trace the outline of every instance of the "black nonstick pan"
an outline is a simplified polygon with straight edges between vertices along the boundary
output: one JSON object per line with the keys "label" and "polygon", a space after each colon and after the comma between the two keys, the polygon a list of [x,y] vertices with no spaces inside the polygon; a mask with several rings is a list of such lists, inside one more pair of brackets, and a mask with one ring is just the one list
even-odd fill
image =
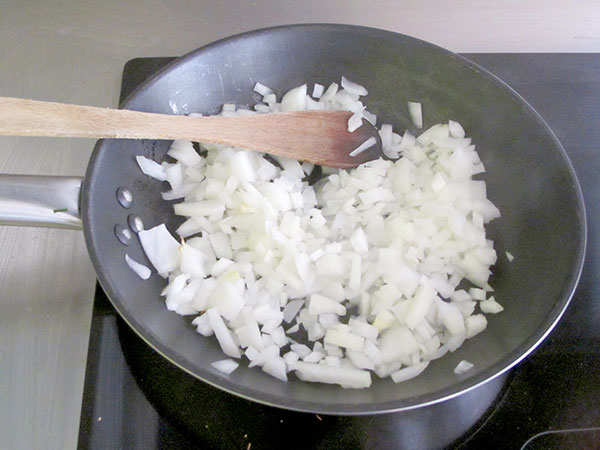
{"label": "black nonstick pan", "polygon": [[[305,82],[327,84],[343,76],[370,88],[365,103],[384,122],[403,130],[410,122],[406,108],[407,101],[420,101],[423,105],[425,126],[451,119],[461,122],[476,144],[485,167],[489,198],[498,206],[503,216],[489,224],[489,234],[499,255],[491,280],[497,298],[506,310],[489,318],[487,329],[455,352],[431,363],[421,377],[395,385],[390,379],[376,380],[369,389],[348,390],[335,386],[304,383],[293,377],[285,384],[258,370],[242,366],[230,375],[221,374],[209,364],[224,357],[216,341],[198,335],[188,319],[167,311],[160,293],[166,281],[156,274],[144,282],[126,266],[124,255],[147,262],[135,234],[127,231],[136,216],[149,228],[164,222],[173,233],[181,221],[159,194],[166,186],[141,174],[134,157],[139,154],[161,162],[171,142],[159,141],[103,140],[97,143],[81,188],[80,207],[85,239],[101,285],[124,320],[156,351],[187,372],[223,390],[258,402],[293,410],[337,414],[365,414],[404,410],[434,404],[469,391],[507,371],[533,350],[551,331],[568,305],[581,272],[585,250],[586,230],[584,206],[577,178],[563,148],[542,118],[514,91],[485,70],[459,56],[422,41],[391,32],[355,26],[315,24],[277,27],[242,34],[213,43],[174,61],[133,92],[121,106],[127,109],[164,113],[216,113],[224,102],[252,106],[258,99],[252,89],[257,80],[280,93]],[[452,371],[463,358],[474,364],[474,369],[460,376]],[[131,192],[132,202],[123,201],[123,189]],[[512,263],[504,256],[506,250],[516,256]]]}

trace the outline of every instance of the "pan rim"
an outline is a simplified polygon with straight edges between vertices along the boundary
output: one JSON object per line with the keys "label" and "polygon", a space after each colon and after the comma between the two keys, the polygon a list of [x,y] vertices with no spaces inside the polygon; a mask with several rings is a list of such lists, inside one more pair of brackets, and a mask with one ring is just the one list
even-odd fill
{"label": "pan rim", "polygon": [[121,108],[128,109],[140,91],[155,83],[167,73],[204,51],[230,42],[264,33],[278,32],[302,28],[309,30],[323,28],[369,33],[382,33],[410,38],[420,44],[457,59],[463,64],[487,78],[524,107],[526,113],[541,126],[550,139],[568,171],[577,205],[579,241],[574,259],[576,261],[562,290],[562,294],[548,314],[543,324],[514,350],[484,371],[441,390],[406,399],[374,404],[362,404],[340,403],[330,405],[294,399],[292,403],[276,395],[265,399],[264,393],[255,396],[250,388],[241,393],[238,384],[203,371],[202,377],[189,366],[199,366],[184,358],[175,358],[172,351],[152,336],[144,334],[144,326],[128,314],[112,299],[117,297],[115,290],[99,264],[87,207],[90,193],[95,159],[104,145],[104,141],[99,141],[94,149],[82,187],[82,216],[85,239],[101,285],[122,318],[142,339],[169,361],[193,376],[233,395],[267,405],[302,412],[343,415],[365,415],[404,411],[424,407],[449,400],[474,389],[507,372],[533,352],[548,336],[560,320],[573,297],[583,269],[587,243],[587,220],[582,190],[573,166],[561,143],[544,119],[525,99],[506,83],[486,69],[462,56],[428,42],[402,34],[375,28],[353,25],[319,23],[284,25],[253,30],[223,38],[198,48],[169,63],[136,88],[121,104]]}

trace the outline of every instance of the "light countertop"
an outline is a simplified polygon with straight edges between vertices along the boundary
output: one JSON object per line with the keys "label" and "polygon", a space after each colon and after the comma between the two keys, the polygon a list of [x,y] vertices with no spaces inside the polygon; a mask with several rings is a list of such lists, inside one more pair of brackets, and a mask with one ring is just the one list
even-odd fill
{"label": "light countertop", "polygon": [[[131,58],[146,56],[177,56],[222,37],[257,28],[290,23],[323,22],[358,24],[396,31],[429,41],[456,52],[600,52],[600,0],[515,0],[482,2],[478,0],[362,0],[267,0],[263,1],[205,0],[112,0],[62,1],[0,0],[0,95],[116,108],[123,64]],[[95,277],[80,231],[0,227],[0,449],[76,449]],[[14,173],[83,176],[94,142],[90,140],[0,137],[0,173]]]}

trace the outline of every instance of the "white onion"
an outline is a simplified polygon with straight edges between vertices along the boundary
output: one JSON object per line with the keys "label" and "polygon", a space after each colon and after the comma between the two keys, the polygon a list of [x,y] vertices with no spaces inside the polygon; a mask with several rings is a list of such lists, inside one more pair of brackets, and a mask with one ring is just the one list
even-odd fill
{"label": "white onion", "polygon": [[449,120],[448,124],[450,136],[457,138],[464,138],[465,136],[465,132],[463,128],[460,123],[457,122],[452,120]]}
{"label": "white onion", "polygon": [[349,80],[342,76],[341,81],[341,85],[344,90],[352,94],[360,96],[364,96],[368,95],[367,89],[360,85]]}
{"label": "white onion", "polygon": [[177,140],[173,141],[167,154],[190,168],[202,163],[202,159],[193,147],[192,143],[188,141]]}
{"label": "white onion", "polygon": [[299,378],[306,381],[319,382],[333,384],[338,384],[344,387],[353,388],[365,388],[371,386],[371,378],[368,371],[359,369],[331,367],[326,365],[309,363],[298,361],[294,367]]}
{"label": "white onion", "polygon": [[[482,313],[495,314],[503,309],[490,293],[489,276],[497,257],[492,242],[486,239],[484,226],[500,212],[487,198],[485,182],[470,177],[485,171],[474,146],[456,121],[432,126],[418,135],[394,133],[391,123],[380,126],[384,154],[392,160],[376,159],[351,170],[322,169],[327,176],[313,187],[304,178],[313,172],[313,165],[282,157],[265,158],[261,153],[213,144],[200,144],[208,155],[201,159],[189,142],[174,141],[168,154],[176,163],[140,163],[169,182],[172,190],[162,194],[165,199],[184,198],[173,206],[175,213],[186,219],[176,232],[187,241],[178,243],[163,226],[139,233],[142,246],[153,266],[170,281],[163,293],[168,309],[182,315],[201,313],[191,322],[200,334],[215,336],[224,353],[233,358],[247,357],[249,367],[259,366],[264,372],[284,382],[291,371],[302,380],[338,384],[345,387],[362,388],[371,385],[370,371],[401,383],[424,372],[429,362],[457,349],[466,340],[485,330],[488,321]],[[285,93],[280,104],[271,89],[257,82],[255,89],[265,103],[251,111],[224,104],[225,115],[327,108],[351,110],[350,130],[360,126],[363,118],[375,124],[378,118],[358,99],[367,93],[365,88],[342,77],[341,88],[334,82],[323,93],[323,86],[315,83],[312,94],[319,102],[308,96],[306,84]],[[422,127],[421,105],[411,102],[408,110],[416,126]],[[309,339],[300,343],[291,339],[302,327]],[[376,141],[373,137],[351,154],[358,154]],[[475,286],[458,289],[465,278]],[[225,372],[234,365],[223,363]]]}
{"label": "white onion", "polygon": [[352,115],[348,121],[348,128],[347,128],[349,132],[352,132],[359,128],[362,125],[363,113],[362,111],[357,111]]}
{"label": "white onion", "polygon": [[377,141],[375,137],[370,137],[361,144],[355,149],[351,151],[349,155],[352,157],[358,156],[361,153],[365,151],[375,145]]}
{"label": "white onion", "polygon": [[474,366],[473,364],[465,360],[461,360],[457,365],[454,370],[455,375],[456,374],[462,374],[471,370]]}
{"label": "white onion", "polygon": [[323,94],[324,90],[324,86],[320,84],[316,83],[315,82],[313,89],[312,97],[319,99]]}
{"label": "white onion", "polygon": [[337,92],[339,87],[337,83],[333,82],[327,89],[323,94],[320,99],[321,102],[325,102],[329,101],[335,96]]}
{"label": "white onion", "polygon": [[425,361],[411,366],[406,367],[394,372],[390,375],[393,381],[396,383],[402,382],[414,378],[422,373],[426,369],[429,364],[429,361]]}
{"label": "white onion", "polygon": [[282,98],[281,103],[281,111],[301,111],[306,109],[306,103],[307,85],[305,84],[288,91]]}
{"label": "white onion", "polygon": [[136,160],[142,172],[147,175],[160,181],[166,181],[166,176],[165,169],[158,163],[143,156],[136,156]]}
{"label": "white onion", "polygon": [[418,128],[423,128],[423,120],[421,103],[417,102],[408,102],[408,109],[409,115],[414,125]]}
{"label": "white onion", "polygon": [[179,262],[179,257],[178,252],[179,244],[171,235],[163,223],[153,228],[147,230],[143,230],[138,233],[139,238],[146,255],[159,274],[164,277],[178,266]]}
{"label": "white onion", "polygon": [[273,90],[259,82],[257,82],[254,87],[254,91],[263,96],[264,97],[265,96],[273,93]]}
{"label": "white onion", "polygon": [[284,359],[278,356],[276,356],[268,359],[265,363],[262,368],[265,372],[282,381],[287,381],[286,363]]}
{"label": "white onion", "polygon": [[222,360],[216,361],[210,364],[214,367],[214,368],[225,374],[229,374],[236,370],[239,365],[239,363],[231,359],[224,359],[226,360]]}
{"label": "white onion", "polygon": [[223,351],[226,355],[237,358],[241,357],[241,353],[238,346],[235,342],[233,335],[224,322],[216,308],[211,308],[206,311],[212,328]]}
{"label": "white onion", "polygon": [[480,302],[479,305],[482,312],[489,314],[495,314],[500,312],[504,310],[504,309],[501,304],[498,303],[492,295],[489,299]]}

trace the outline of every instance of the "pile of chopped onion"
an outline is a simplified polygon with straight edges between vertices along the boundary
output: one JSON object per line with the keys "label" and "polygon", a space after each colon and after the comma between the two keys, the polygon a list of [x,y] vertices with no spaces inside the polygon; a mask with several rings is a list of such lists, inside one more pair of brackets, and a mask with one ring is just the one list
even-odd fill
{"label": "pile of chopped onion", "polygon": [[[236,369],[240,358],[285,382],[292,371],[301,380],[336,384],[351,388],[366,388],[372,383],[372,373],[399,382],[414,378],[426,369],[430,361],[452,351],[487,327],[484,313],[499,313],[503,308],[490,294],[488,279],[497,256],[491,241],[486,238],[484,224],[499,216],[499,210],[487,199],[485,182],[472,177],[485,171],[476,151],[460,124],[453,121],[432,126],[416,137],[407,131],[401,136],[387,123],[379,128],[386,159],[377,159],[352,170],[333,170],[314,187],[307,182],[313,165],[244,149],[201,143],[207,155],[201,158],[190,142],[174,141],[168,153],[174,162],[157,163],[138,156],[141,169],[148,175],[168,182],[171,189],[163,193],[164,200],[183,200],[174,204],[174,213],[186,218],[174,238],[163,225],[138,233],[145,253],[157,272],[169,281],[162,293],[168,309],[182,315],[198,315],[192,322],[202,336],[214,336],[229,359],[213,362],[213,367],[227,374]],[[226,105],[223,115],[332,108],[353,111],[348,130],[356,129],[364,119],[376,124],[376,116],[366,110],[359,97],[367,95],[367,89],[342,77],[341,85],[315,85],[309,97],[306,84],[290,90],[278,101],[272,90],[258,82],[255,89],[264,99],[251,112]],[[410,103],[410,116],[422,127],[421,105]],[[463,364],[456,373],[469,369]]]}

